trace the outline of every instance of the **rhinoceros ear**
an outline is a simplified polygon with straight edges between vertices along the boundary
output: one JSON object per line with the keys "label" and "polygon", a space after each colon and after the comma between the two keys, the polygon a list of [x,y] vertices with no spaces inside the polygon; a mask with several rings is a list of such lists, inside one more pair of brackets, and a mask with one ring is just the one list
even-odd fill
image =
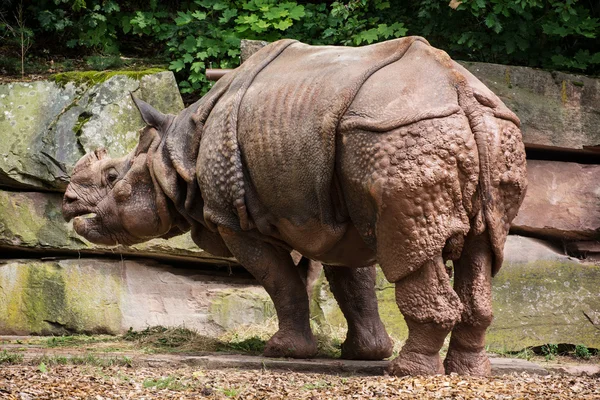
{"label": "rhinoceros ear", "polygon": [[168,117],[166,115],[155,109],[147,103],[137,98],[131,93],[132,99],[138,109],[140,113],[142,118],[146,124],[152,126],[162,133],[162,129],[160,128],[165,128],[168,121]]}

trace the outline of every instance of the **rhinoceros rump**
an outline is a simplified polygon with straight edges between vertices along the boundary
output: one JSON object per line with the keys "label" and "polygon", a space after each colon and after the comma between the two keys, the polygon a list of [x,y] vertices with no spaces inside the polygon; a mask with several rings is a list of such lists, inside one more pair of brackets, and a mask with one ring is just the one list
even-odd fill
{"label": "rhinoceros rump", "polygon": [[[387,279],[396,284],[396,300],[409,328],[409,339],[388,370],[395,375],[450,373],[485,375],[491,371],[484,347],[484,334],[491,321],[491,277],[499,270],[508,229],[522,201],[526,189],[525,157],[518,120],[485,86],[443,52],[432,47],[422,38],[410,37],[359,48],[313,47],[291,40],[278,41],[259,51],[240,67],[223,77],[208,94],[176,116],[161,114],[146,103],[135,100],[147,127],[141,131],[138,147],[128,156],[113,161],[100,149],[78,161],[64,199],[63,210],[66,220],[73,219],[76,232],[97,243],[130,244],[156,237],[168,237],[190,230],[196,243],[214,255],[234,255],[266,289],[273,300],[279,320],[279,330],[267,344],[265,355],[303,357],[316,353],[315,340],[310,330],[307,294],[289,251],[296,250],[308,258],[323,262],[332,290],[348,321],[349,329],[342,356],[353,358],[381,358],[389,355],[390,343],[377,314],[372,268],[363,268],[379,263]],[[438,353],[448,332],[453,331],[446,359],[443,366]],[[454,260],[454,289],[445,268],[446,260]]]}

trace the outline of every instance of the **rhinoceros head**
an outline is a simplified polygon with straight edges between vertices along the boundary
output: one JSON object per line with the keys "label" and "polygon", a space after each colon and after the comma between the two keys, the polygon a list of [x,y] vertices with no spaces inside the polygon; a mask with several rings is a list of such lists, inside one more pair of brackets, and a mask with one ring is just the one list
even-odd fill
{"label": "rhinoceros head", "polygon": [[70,182],[63,199],[62,212],[66,221],[74,220],[73,225],[76,232],[94,243],[108,245],[123,244],[128,245],[142,242],[157,237],[169,237],[182,232],[175,223],[178,216],[157,183],[152,167],[152,155],[160,143],[162,135],[168,128],[174,117],[162,114],[143,101],[133,98],[147,126],[141,130],[139,143],[131,153],[121,158],[111,159],[104,148],[98,149],[82,157],[75,166]]}

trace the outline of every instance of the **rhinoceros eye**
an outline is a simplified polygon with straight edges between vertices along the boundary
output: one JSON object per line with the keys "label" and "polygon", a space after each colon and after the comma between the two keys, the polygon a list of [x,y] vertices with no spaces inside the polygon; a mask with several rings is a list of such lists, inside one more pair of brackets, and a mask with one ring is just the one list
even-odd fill
{"label": "rhinoceros eye", "polygon": [[112,185],[113,184],[116,182],[119,176],[118,172],[114,169],[111,169],[107,171],[106,175],[106,179],[107,183]]}

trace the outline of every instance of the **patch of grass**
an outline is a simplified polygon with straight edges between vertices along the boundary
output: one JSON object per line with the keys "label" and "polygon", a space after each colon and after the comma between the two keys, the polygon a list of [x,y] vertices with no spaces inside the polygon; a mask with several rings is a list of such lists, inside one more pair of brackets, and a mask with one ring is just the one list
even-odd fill
{"label": "patch of grass", "polygon": [[131,366],[131,359],[128,357],[99,357],[93,354],[87,354],[83,356],[74,356],[68,359],[70,364],[79,365],[89,365],[102,367],[123,366]]}
{"label": "patch of grass", "polygon": [[0,364],[17,364],[22,362],[23,360],[23,355],[18,353],[10,352],[3,350],[0,354]]}
{"label": "patch of grass", "polygon": [[579,344],[575,346],[574,354],[576,358],[586,359],[587,360],[591,358],[592,354],[592,353],[588,347],[584,345]]}
{"label": "patch of grass", "polygon": [[47,356],[49,355],[43,355],[32,360],[33,365],[34,364],[45,364],[46,366],[59,365],[65,365],[69,364],[69,360],[67,357],[59,355]]}
{"label": "patch of grass", "polygon": [[556,344],[546,344],[541,347],[541,351],[547,361],[554,360],[557,355],[559,354],[558,349],[558,345]]}
{"label": "patch of grass", "polygon": [[341,345],[344,339],[339,338],[326,335],[322,333],[316,335],[318,350],[317,357],[324,358],[341,358]]}
{"label": "patch of grass", "polygon": [[512,353],[511,355],[519,359],[524,359],[528,361],[532,359],[535,354],[532,349],[528,348],[526,348],[522,350],[521,351]]}
{"label": "patch of grass", "polygon": [[54,336],[47,339],[40,344],[50,348],[63,347],[74,347],[85,346],[96,343],[100,343],[114,341],[116,337],[104,335],[99,336],[79,335],[66,335],[62,336]]}
{"label": "patch of grass", "polygon": [[46,364],[42,362],[38,366],[38,371],[42,373],[47,373],[48,371]]}
{"label": "patch of grass", "polygon": [[227,397],[236,397],[240,395],[241,391],[241,389],[233,387],[231,388],[225,388],[221,389],[221,392]]}
{"label": "patch of grass", "polygon": [[35,358],[31,361],[34,365],[43,364],[47,366],[58,365],[85,365],[99,367],[123,366],[130,367],[134,364],[132,360],[129,356],[100,357],[93,354],[89,353],[82,355],[74,355],[70,356],[56,355],[49,356],[45,355]]}
{"label": "patch of grass", "polygon": [[220,351],[237,351],[252,354],[262,354],[266,345],[266,341],[258,337],[254,336],[246,339],[240,340],[239,338],[235,338],[228,342],[221,342],[217,350]]}
{"label": "patch of grass", "polygon": [[308,383],[303,385],[301,389],[305,390],[324,389],[330,387],[331,383],[324,381],[317,381],[313,383]]}
{"label": "patch of grass", "polygon": [[166,389],[178,391],[187,389],[189,387],[181,382],[174,376],[169,376],[167,377],[163,377],[156,379],[148,379],[144,380],[142,386],[145,388],[154,388],[160,390]]}
{"label": "patch of grass", "polygon": [[169,328],[161,326],[148,327],[142,331],[135,331],[131,329],[122,337],[127,341],[133,341],[140,346],[162,351],[177,352],[187,352],[194,351],[198,352],[215,351],[221,346],[221,342],[217,339],[201,335],[194,331],[183,327]]}

